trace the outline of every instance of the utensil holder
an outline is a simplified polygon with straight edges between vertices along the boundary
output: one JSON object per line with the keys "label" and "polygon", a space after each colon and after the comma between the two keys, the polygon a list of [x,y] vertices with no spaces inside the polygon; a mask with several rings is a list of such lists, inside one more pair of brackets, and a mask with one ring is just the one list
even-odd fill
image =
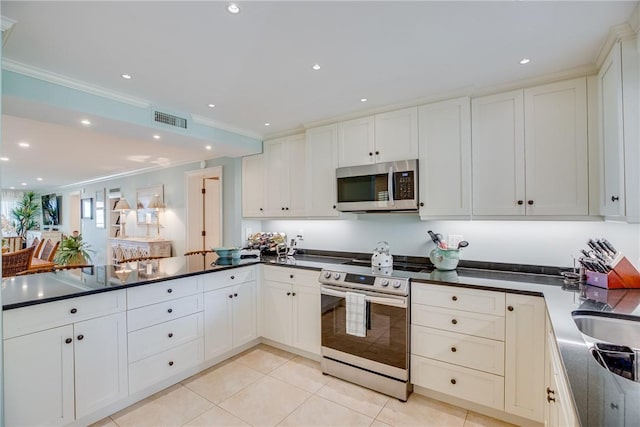
{"label": "utensil holder", "polygon": [[619,259],[607,274],[588,270],[586,272],[587,277],[586,284],[594,286],[609,289],[631,289],[640,288],[640,274],[626,257],[622,256]]}

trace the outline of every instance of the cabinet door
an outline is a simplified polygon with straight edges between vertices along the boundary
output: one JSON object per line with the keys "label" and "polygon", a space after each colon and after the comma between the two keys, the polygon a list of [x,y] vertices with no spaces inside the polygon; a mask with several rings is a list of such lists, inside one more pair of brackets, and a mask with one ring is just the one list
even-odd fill
{"label": "cabinet door", "polygon": [[127,338],[126,313],[119,313],[74,324],[75,378],[76,417],[81,418],[128,396]]}
{"label": "cabinet door", "polygon": [[320,323],[321,315],[321,299],[319,287],[301,286],[293,286],[293,346],[302,350],[318,355],[320,355],[321,339],[321,327]]}
{"label": "cabinet door", "polygon": [[291,346],[292,344],[292,332],[293,328],[292,321],[292,285],[276,282],[264,281],[264,296],[263,305],[264,320],[263,335],[267,338],[280,343]]}
{"label": "cabinet door", "polygon": [[375,115],[375,153],[376,162],[400,161],[418,158],[418,114],[417,107],[413,107]]}
{"label": "cabinet door", "polygon": [[524,143],[523,91],[518,90],[510,92],[472,99],[472,161],[473,215],[525,215]]}
{"label": "cabinet door", "polygon": [[260,217],[264,215],[264,160],[264,155],[255,155],[242,158],[242,201],[243,217]]}
{"label": "cabinet door", "polygon": [[505,362],[505,411],[520,416],[539,422],[543,421],[544,375],[545,323],[545,306],[543,298],[514,294],[506,294],[506,301]]}
{"label": "cabinet door", "polygon": [[[284,196],[285,216],[302,216],[306,215],[306,207],[307,195],[306,186],[307,168],[306,145],[306,139],[304,135],[297,135],[288,139],[286,144],[287,158],[286,176],[285,178],[287,182],[282,186],[288,190]],[[310,194],[312,198],[315,195]]]}
{"label": "cabinet door", "polygon": [[526,215],[588,215],[588,166],[586,78],[579,78],[571,80],[525,89],[524,94],[525,113],[526,207]]}
{"label": "cabinet door", "polygon": [[233,347],[233,317],[232,313],[233,299],[233,291],[231,287],[228,287],[213,291],[204,293],[204,324],[205,359],[211,359],[232,349]]}
{"label": "cabinet door", "polygon": [[71,325],[60,327],[4,340],[4,396],[5,422],[7,426],[24,425],[56,426],[70,424],[74,419],[74,392],[73,329]]}
{"label": "cabinet door", "polygon": [[264,142],[264,175],[263,179],[265,184],[264,191],[265,216],[273,217],[284,216],[289,188],[287,180],[288,176],[288,157],[285,137],[278,139]]}
{"label": "cabinet door", "polygon": [[257,286],[255,281],[244,283],[233,288],[233,347],[237,347],[250,341],[257,337],[256,305],[257,297]]}
{"label": "cabinet door", "polygon": [[307,171],[306,175],[307,185],[307,194],[312,197],[307,197],[307,215],[311,217],[329,217],[338,216],[339,212],[335,208],[337,198],[336,191],[336,169],[338,165],[338,126],[334,124],[307,130],[306,139]]}
{"label": "cabinet door", "polygon": [[[573,405],[573,400],[570,394],[556,343],[556,339],[548,316],[546,322],[546,351],[545,370],[546,384],[544,397],[545,411],[545,426],[552,427],[572,427],[580,425]],[[606,416],[607,426],[624,425],[624,420],[620,423],[616,423],[618,413],[611,413],[611,411],[619,409],[619,406],[614,405],[610,405],[611,401],[604,399],[605,405],[603,414],[609,412]],[[624,402],[623,394],[618,394],[618,397],[622,397],[621,401],[615,401],[623,406]],[[606,384],[603,388],[606,396]],[[606,376],[606,379],[611,379],[611,376]]]}
{"label": "cabinet door", "polygon": [[469,216],[471,212],[471,137],[470,98],[465,97],[422,106],[419,109],[419,146],[420,216]]}
{"label": "cabinet door", "polygon": [[375,150],[374,133],[375,127],[374,116],[338,123],[338,166],[343,167],[363,165],[375,162]]}

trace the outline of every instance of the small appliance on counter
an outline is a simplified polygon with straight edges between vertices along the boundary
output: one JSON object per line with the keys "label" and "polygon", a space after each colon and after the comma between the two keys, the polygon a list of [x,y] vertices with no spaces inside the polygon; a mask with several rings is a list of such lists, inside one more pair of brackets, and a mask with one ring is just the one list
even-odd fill
{"label": "small appliance on counter", "polygon": [[393,270],[393,257],[390,253],[390,248],[388,242],[384,241],[381,241],[377,243],[376,247],[373,252],[371,260],[372,273],[378,275],[391,275]]}
{"label": "small appliance on counter", "polygon": [[437,246],[431,251],[429,256],[430,260],[437,270],[446,271],[455,270],[459,262],[461,249],[468,246],[468,242],[463,240],[461,236],[455,235],[448,235],[446,241],[441,234],[429,230],[428,233],[431,239]]}

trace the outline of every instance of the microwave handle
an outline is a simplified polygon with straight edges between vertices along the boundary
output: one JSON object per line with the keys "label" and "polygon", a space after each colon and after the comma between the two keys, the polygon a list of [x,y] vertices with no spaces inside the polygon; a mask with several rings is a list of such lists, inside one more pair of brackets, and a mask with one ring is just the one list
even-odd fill
{"label": "microwave handle", "polygon": [[393,167],[389,167],[388,178],[388,187],[389,203],[392,207],[394,204],[394,199],[393,188],[394,188],[393,184],[394,178]]}

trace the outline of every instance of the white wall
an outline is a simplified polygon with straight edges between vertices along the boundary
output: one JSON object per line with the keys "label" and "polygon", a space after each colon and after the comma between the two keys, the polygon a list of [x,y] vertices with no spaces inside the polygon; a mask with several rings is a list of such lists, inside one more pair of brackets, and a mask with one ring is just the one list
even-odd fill
{"label": "white wall", "polygon": [[389,242],[392,254],[401,255],[427,256],[434,246],[427,234],[427,229],[443,234],[462,234],[470,244],[461,254],[462,259],[480,261],[515,263],[565,267],[573,265],[571,255],[579,255],[580,248],[585,248],[587,239],[605,237],[627,256],[636,267],[640,267],[640,225],[608,222],[570,221],[422,221],[414,214],[366,214],[351,220],[316,220],[292,221],[283,220],[263,221],[262,231],[272,231],[285,232],[290,240],[302,228],[304,237],[300,247],[312,249],[360,252],[371,252],[377,241],[384,240]]}

